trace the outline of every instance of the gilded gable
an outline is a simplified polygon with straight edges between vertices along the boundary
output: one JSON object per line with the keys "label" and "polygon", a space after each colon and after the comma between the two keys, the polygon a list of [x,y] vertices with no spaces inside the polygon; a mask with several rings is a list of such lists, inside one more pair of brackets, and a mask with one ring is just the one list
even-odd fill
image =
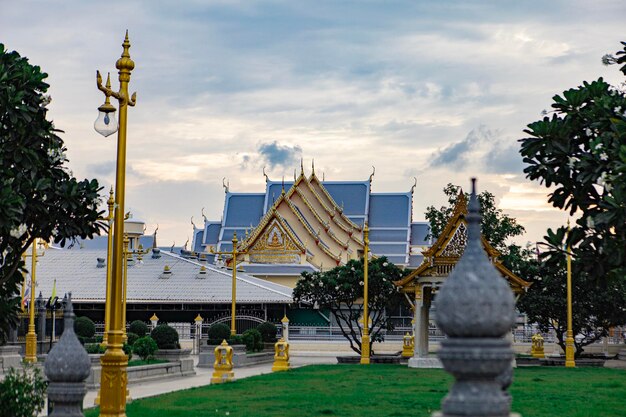
{"label": "gilded gable", "polygon": [[250,262],[257,263],[300,263],[300,259],[301,251],[275,217],[266,227],[259,237],[248,251],[250,258]]}

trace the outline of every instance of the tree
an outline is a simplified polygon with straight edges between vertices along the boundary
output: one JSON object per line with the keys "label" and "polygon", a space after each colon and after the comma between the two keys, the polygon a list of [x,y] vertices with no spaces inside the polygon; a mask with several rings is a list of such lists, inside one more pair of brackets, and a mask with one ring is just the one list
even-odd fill
{"label": "tree", "polygon": [[64,164],[68,161],[65,155],[66,149],[52,122],[46,119],[46,107],[50,100],[45,94],[49,86],[43,81],[47,76],[38,66],[34,66],[16,52],[8,52],[0,43],[0,344],[5,343],[11,327],[15,325],[20,304],[19,289],[25,269],[21,256],[37,237],[64,245],[68,240],[73,241],[76,237],[89,238],[103,230],[104,225],[97,220],[102,214],[98,209],[100,188],[96,180],[78,181]]}
{"label": "tree", "polygon": [[[352,349],[357,353],[361,354],[361,344],[362,328],[359,324],[359,319],[362,319],[364,286],[363,259],[358,260],[351,260],[345,265],[336,267],[328,271],[322,272],[303,272],[293,291],[294,302],[298,303],[303,302],[321,308],[329,309],[342,333],[348,340]],[[391,330],[385,310],[393,301],[399,289],[392,283],[400,278],[406,273],[390,262],[384,257],[371,259],[368,265],[368,303],[370,322],[369,328],[370,334],[370,352],[373,341],[384,341],[383,330]]]}
{"label": "tree", "polygon": [[[519,276],[524,277],[525,262],[531,258],[529,250],[514,244],[506,243],[509,238],[523,234],[525,230],[523,226],[496,207],[494,195],[487,191],[484,191],[478,195],[481,216],[481,231],[483,235],[492,246],[502,254],[501,259],[504,265]],[[431,237],[436,240],[444,229],[452,214],[462,187],[450,183],[442,190],[448,198],[448,206],[442,206],[438,209],[433,206],[427,207],[425,215],[430,224]],[[465,192],[465,196],[469,201],[469,194]]]}
{"label": "tree", "polygon": [[[585,273],[572,274],[572,326],[575,337],[575,358],[583,353],[584,347],[608,335],[609,328],[626,322],[626,283],[622,280],[607,280],[598,284]],[[538,255],[541,261],[532,264],[538,266],[534,274],[527,277],[534,283],[518,302],[518,308],[527,315],[530,322],[537,323],[540,330],[544,332],[554,330],[560,347],[565,351],[565,340],[567,328],[566,267],[565,252],[556,253],[551,250]],[[556,236],[556,240],[564,238]],[[575,270],[576,263],[581,261],[574,261]]]}
{"label": "tree", "polygon": [[[582,262],[576,262],[575,274],[585,273],[594,280],[615,279],[623,280],[626,276],[626,95],[624,91],[613,87],[600,78],[592,83],[587,82],[553,97],[552,115],[530,124],[525,131],[529,136],[521,140],[521,153],[527,166],[524,170],[527,177],[553,189],[548,201],[555,207],[569,211],[570,215],[579,216],[568,238],[568,243],[572,248],[575,258]],[[604,63],[626,63],[626,42],[621,42],[625,49],[617,53],[617,58],[605,55]],[[551,235],[566,238],[565,227],[562,227]],[[556,252],[565,242],[552,241],[553,248]],[[620,69],[626,76],[626,65]]]}

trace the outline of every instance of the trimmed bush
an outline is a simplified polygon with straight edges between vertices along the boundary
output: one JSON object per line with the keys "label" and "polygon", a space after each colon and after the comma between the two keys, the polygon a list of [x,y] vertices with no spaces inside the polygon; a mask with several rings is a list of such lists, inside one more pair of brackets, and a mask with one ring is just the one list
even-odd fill
{"label": "trimmed bush", "polygon": [[[227,339],[227,343],[232,346],[235,345],[239,345],[244,344],[244,342],[242,336],[238,335],[234,335],[232,336],[231,336]],[[221,342],[217,343],[220,344],[221,344]]]}
{"label": "trimmed bush", "polygon": [[170,326],[166,324],[160,324],[153,329],[151,333],[151,337],[156,343],[159,349],[175,349],[180,348],[179,341],[179,336],[176,330]]}
{"label": "trimmed bush", "polygon": [[87,317],[84,316],[75,318],[74,326],[74,330],[78,338],[82,344],[86,343],[90,339],[94,337],[95,331],[95,325],[92,320]]}
{"label": "trimmed bush", "polygon": [[126,355],[128,355],[128,361],[130,361],[133,355],[132,352],[132,348],[128,343],[124,343],[123,346],[123,350]]}
{"label": "trimmed bush", "polygon": [[266,321],[266,322],[260,324],[257,328],[262,337],[262,341],[266,343],[275,343],[276,341],[277,328],[275,324]]}
{"label": "trimmed bush", "polygon": [[142,321],[138,320],[132,321],[129,327],[129,332],[135,333],[140,338],[145,336],[149,333],[149,329],[147,324]]}
{"label": "trimmed bush", "polygon": [[88,354],[101,354],[105,353],[106,349],[106,347],[99,345],[101,344],[95,343],[85,343],[84,347]]}
{"label": "trimmed bush", "polygon": [[130,346],[134,346],[135,343],[140,337],[142,337],[137,334],[132,332],[128,332],[127,335],[127,342]]}
{"label": "trimmed bush", "polygon": [[226,324],[220,323],[216,323],[209,327],[208,334],[208,339],[212,342],[218,342],[216,343],[208,343],[211,344],[220,344],[224,340],[228,340],[230,336],[230,328]]}
{"label": "trimmed bush", "polygon": [[149,336],[145,336],[138,339],[133,346],[133,352],[138,355],[141,359],[145,361],[151,358],[158,349],[158,347],[156,343],[153,338]]}
{"label": "trimmed bush", "polygon": [[259,351],[263,350],[263,343],[261,335],[259,331],[255,329],[249,329],[242,334],[242,338],[248,352],[252,352]]}

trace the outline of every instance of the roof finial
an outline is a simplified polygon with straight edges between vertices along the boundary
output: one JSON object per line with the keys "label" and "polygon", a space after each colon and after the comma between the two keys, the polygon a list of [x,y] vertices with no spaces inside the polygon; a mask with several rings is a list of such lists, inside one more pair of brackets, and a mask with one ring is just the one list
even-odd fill
{"label": "roof finial", "polygon": [[411,194],[413,194],[417,184],[417,177],[413,177],[414,179],[414,183],[412,187],[411,188]]}
{"label": "roof finial", "polygon": [[191,220],[190,220],[192,227],[193,225],[194,231],[196,228],[196,226],[193,221],[193,216],[191,216]]}
{"label": "roof finial", "polygon": [[222,184],[225,191],[225,193],[229,193],[229,181],[225,183],[226,177],[223,177],[223,179]]}
{"label": "roof finial", "polygon": [[281,194],[283,194],[284,196],[285,192],[284,176],[285,175],[283,175],[281,184],[282,188]]}
{"label": "roof finial", "polygon": [[323,170],[322,175],[323,178],[322,179],[323,183],[325,180],[325,173]]}
{"label": "roof finial", "polygon": [[302,156],[301,159],[301,175],[304,175],[303,160]]}
{"label": "roof finial", "polygon": [[172,253],[174,252],[175,242],[174,240],[173,243],[171,247],[170,248],[170,252]]}
{"label": "roof finial", "polygon": [[315,174],[314,159],[313,157],[312,162],[312,176],[316,175]]}
{"label": "roof finial", "polygon": [[265,178],[266,182],[266,183],[270,181],[269,177],[268,176],[265,171],[265,166],[263,166],[263,174]]}
{"label": "roof finial", "polygon": [[201,211],[201,214],[205,222],[209,221],[208,220],[204,212],[204,206]]}
{"label": "roof finial", "polygon": [[375,174],[375,166],[372,165],[373,171],[369,178],[369,179],[370,185],[372,181]]}
{"label": "roof finial", "polygon": [[294,169],[294,184],[297,180],[296,173],[296,169]]}
{"label": "roof finial", "polygon": [[187,239],[185,243],[183,248],[186,252],[187,249],[187,246],[189,241],[189,237],[187,237]]}
{"label": "roof finial", "polygon": [[157,232],[159,228],[159,227],[158,223],[157,226],[153,234],[153,243],[152,248],[157,248]]}

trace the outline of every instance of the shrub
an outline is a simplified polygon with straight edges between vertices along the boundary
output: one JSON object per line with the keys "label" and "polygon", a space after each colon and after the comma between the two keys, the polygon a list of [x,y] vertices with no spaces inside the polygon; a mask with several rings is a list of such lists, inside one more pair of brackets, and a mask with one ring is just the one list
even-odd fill
{"label": "shrub", "polygon": [[[244,344],[244,342],[242,336],[238,335],[232,335],[234,336],[230,336],[227,340],[227,343],[232,346],[233,345],[239,345]],[[221,344],[221,342],[217,343],[220,344]]]}
{"label": "shrub", "polygon": [[263,343],[261,335],[259,331],[255,329],[249,329],[242,334],[243,341],[246,346],[246,350],[251,352],[260,351],[263,349]]}
{"label": "shrub", "polygon": [[149,333],[149,329],[147,324],[142,321],[138,320],[132,321],[129,327],[129,332],[135,333],[140,338],[145,336]]}
{"label": "shrub", "polygon": [[11,368],[6,375],[3,381],[0,382],[0,417],[31,417],[37,415],[43,410],[47,384],[44,379],[39,368],[31,366],[27,366],[22,369]]}
{"label": "shrub", "polygon": [[137,334],[132,332],[128,332],[127,335],[127,343],[132,346],[134,346],[135,342],[141,337],[143,337]]}
{"label": "shrub", "polygon": [[268,343],[272,343],[276,342],[277,326],[270,322],[265,322],[260,324],[257,328],[261,335],[263,342]]}
{"label": "shrub", "polygon": [[230,329],[226,324],[220,323],[216,323],[209,327],[208,334],[208,339],[213,342],[217,341],[217,343],[208,343],[211,344],[220,344],[224,340],[228,340],[231,334]]}
{"label": "shrub", "polygon": [[132,348],[128,343],[124,343],[122,348],[123,348],[124,353],[128,356],[128,361],[130,361],[131,360],[133,355],[132,352]]}
{"label": "shrub", "polygon": [[83,344],[94,336],[95,332],[95,326],[92,320],[87,317],[84,316],[75,318],[74,326],[74,330],[78,338]]}
{"label": "shrub", "polygon": [[134,343],[133,348],[133,352],[138,355],[141,359],[145,361],[152,357],[158,349],[158,347],[156,343],[153,338],[149,336],[145,336],[140,338]]}
{"label": "shrub", "polygon": [[88,354],[102,354],[106,351],[106,347],[99,345],[101,344],[95,343],[85,343],[84,347]]}
{"label": "shrub", "polygon": [[173,328],[166,324],[160,324],[153,329],[151,333],[151,337],[153,338],[157,345],[159,349],[175,349],[180,348],[179,342],[179,337],[177,331]]}

